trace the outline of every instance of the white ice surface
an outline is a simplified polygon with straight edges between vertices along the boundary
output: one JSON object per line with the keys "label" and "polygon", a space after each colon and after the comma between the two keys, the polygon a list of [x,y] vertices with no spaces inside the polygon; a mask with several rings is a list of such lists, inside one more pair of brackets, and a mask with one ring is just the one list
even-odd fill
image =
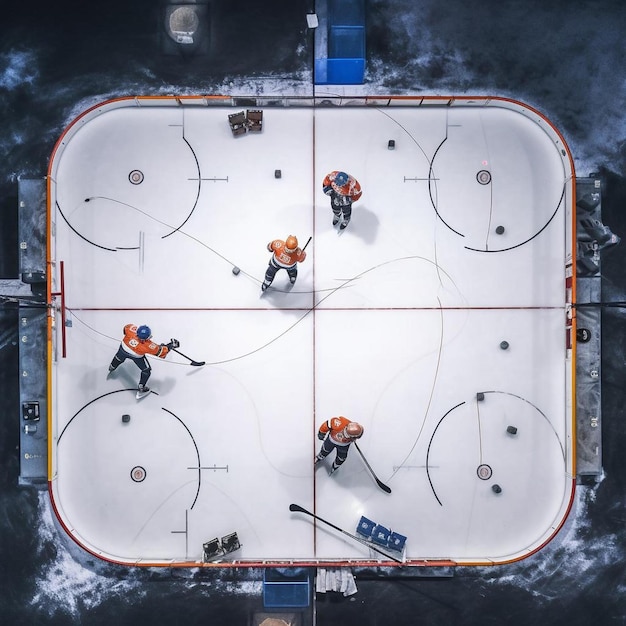
{"label": "white ice surface", "polygon": [[[203,542],[236,531],[243,547],[228,559],[291,561],[367,559],[381,556],[327,524],[287,510],[292,501],[353,534],[361,514],[407,537],[406,559],[505,559],[535,548],[556,524],[569,493],[565,329],[565,225],[563,161],[539,125],[510,110],[465,108],[265,108],[262,133],[233,137],[227,122],[231,109],[162,107],[113,109],[84,124],[57,156],[53,194],[55,280],[59,283],[62,263],[68,321],[64,343],[59,322],[54,333],[53,401],[55,425],[53,496],[62,521],[83,545],[104,557],[122,561],[199,561]],[[107,380],[107,368],[128,322],[151,325],[156,341],[181,340],[181,352],[207,365],[196,369],[180,354],[152,360],[151,395],[137,403],[134,394],[140,371],[129,361]],[[378,490],[354,446],[341,470],[329,478],[325,464],[313,471],[319,424],[339,414],[364,424],[361,452],[393,494]],[[365,190],[348,228],[338,234],[320,180],[333,168],[349,171]],[[259,289],[269,258],[267,242],[295,233],[302,245],[313,236],[293,289],[282,271],[262,297]],[[489,464],[494,476],[484,481],[476,476],[478,465]],[[139,465],[146,471],[143,482],[132,481],[131,470]],[[478,184],[479,170],[491,172],[491,184]],[[144,182],[131,184],[129,174],[140,169]]]}

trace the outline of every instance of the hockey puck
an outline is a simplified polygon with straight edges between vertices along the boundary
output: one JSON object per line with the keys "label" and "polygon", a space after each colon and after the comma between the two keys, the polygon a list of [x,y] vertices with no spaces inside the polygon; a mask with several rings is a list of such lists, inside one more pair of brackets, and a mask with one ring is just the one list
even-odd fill
{"label": "hockey puck", "polygon": [[505,231],[505,227],[500,225],[496,227],[495,232],[500,235],[504,233]]}
{"label": "hockey puck", "polygon": [[240,272],[240,268],[236,266],[235,265],[232,269],[232,273],[235,275],[238,275]]}
{"label": "hockey puck", "polygon": [[122,417],[122,422],[127,423],[130,421],[130,415],[126,414],[123,414]]}
{"label": "hockey puck", "polygon": [[503,350],[507,350],[509,347],[509,343],[506,341],[502,341],[500,344],[500,348]]}

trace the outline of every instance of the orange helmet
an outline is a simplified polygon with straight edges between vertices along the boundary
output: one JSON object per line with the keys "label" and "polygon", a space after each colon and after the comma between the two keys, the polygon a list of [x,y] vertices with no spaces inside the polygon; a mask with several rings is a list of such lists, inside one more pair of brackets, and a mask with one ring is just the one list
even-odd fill
{"label": "orange helmet", "polygon": [[363,427],[359,423],[351,422],[345,427],[345,431],[347,435],[353,438],[360,438],[363,434]]}
{"label": "orange helmet", "polygon": [[291,253],[295,252],[298,246],[298,241],[296,237],[296,236],[291,235],[287,237],[285,244],[285,248],[287,252]]}

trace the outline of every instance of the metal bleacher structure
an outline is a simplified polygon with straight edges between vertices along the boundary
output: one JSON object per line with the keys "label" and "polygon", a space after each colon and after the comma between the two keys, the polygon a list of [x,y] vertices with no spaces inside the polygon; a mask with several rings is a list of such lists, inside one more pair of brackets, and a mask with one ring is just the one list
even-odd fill
{"label": "metal bleacher structure", "polygon": [[577,178],[576,190],[577,220],[577,265],[576,298],[577,336],[576,373],[577,481],[581,483],[598,481],[602,473],[602,416],[601,367],[602,293],[601,252],[619,243],[619,238],[602,223],[601,180],[593,174],[586,178]]}
{"label": "metal bleacher structure", "polygon": [[47,244],[46,225],[46,179],[18,180],[18,196],[19,280],[13,282],[13,293],[19,297],[20,306],[18,311],[20,404],[16,409],[20,432],[20,468],[19,485],[47,489],[47,465],[48,421],[46,364],[47,360],[47,325],[48,309],[46,305],[46,248]]}

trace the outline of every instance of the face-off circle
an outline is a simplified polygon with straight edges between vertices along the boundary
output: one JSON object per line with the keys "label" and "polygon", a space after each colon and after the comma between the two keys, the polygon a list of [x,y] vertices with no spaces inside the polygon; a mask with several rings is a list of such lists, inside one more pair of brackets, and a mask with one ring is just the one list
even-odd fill
{"label": "face-off circle", "polygon": [[143,173],[139,170],[132,170],[129,174],[129,180],[132,184],[137,185],[142,183],[144,179],[144,177]]}
{"label": "face-off circle", "polygon": [[489,465],[485,464],[480,464],[477,469],[477,473],[478,477],[482,480],[488,480],[492,475],[492,469]]}
{"label": "face-off circle", "polygon": [[489,184],[491,181],[491,175],[489,171],[487,170],[481,170],[477,173],[476,178],[477,180],[480,184],[485,185]]}
{"label": "face-off circle", "polygon": [[146,471],[143,467],[139,466],[135,466],[130,473],[131,479],[135,482],[142,482],[146,477]]}

